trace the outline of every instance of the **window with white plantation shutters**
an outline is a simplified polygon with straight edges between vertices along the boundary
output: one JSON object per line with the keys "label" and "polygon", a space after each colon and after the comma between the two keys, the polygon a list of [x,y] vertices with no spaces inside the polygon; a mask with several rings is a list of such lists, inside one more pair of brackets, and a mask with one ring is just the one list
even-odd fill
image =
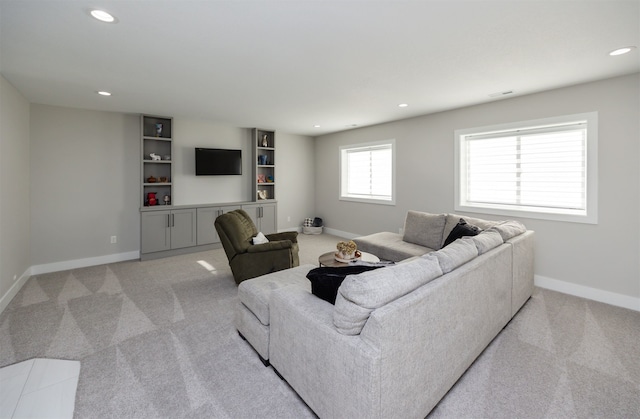
{"label": "window with white plantation shutters", "polygon": [[539,121],[533,121],[514,125],[473,130],[456,131],[457,176],[456,209],[461,210],[590,223],[597,222],[596,206],[597,180],[597,115],[592,113]]}
{"label": "window with white plantation shutters", "polygon": [[364,144],[353,146],[344,146],[340,148],[340,160],[341,164],[340,181],[340,199],[345,200],[372,202],[391,204],[395,203],[394,194],[394,153],[395,141],[391,140],[385,142]]}

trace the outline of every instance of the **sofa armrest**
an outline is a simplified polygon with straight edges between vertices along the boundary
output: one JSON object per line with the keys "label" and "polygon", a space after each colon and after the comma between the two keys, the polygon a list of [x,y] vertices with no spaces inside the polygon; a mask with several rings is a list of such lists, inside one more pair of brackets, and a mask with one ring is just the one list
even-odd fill
{"label": "sofa armrest", "polygon": [[273,291],[271,295],[270,310],[270,335],[269,354],[271,364],[288,382],[319,417],[376,417],[377,408],[376,402],[380,397],[380,351],[364,341],[358,336],[349,336],[338,333],[333,324],[333,316],[334,306],[299,287],[290,286]]}
{"label": "sofa armrest", "polygon": [[535,238],[534,231],[528,229],[526,232],[510,239],[504,242],[512,246],[513,258],[512,267],[513,271],[512,302],[512,316],[514,316],[517,312],[531,296],[534,290],[534,261],[535,250],[534,252]]}
{"label": "sofa armrest", "polygon": [[277,241],[288,240],[292,242],[293,243],[297,243],[297,239],[298,233],[294,231],[292,231],[288,232],[274,233],[265,235],[269,241]]}
{"label": "sofa armrest", "polygon": [[288,240],[284,240],[280,241],[271,241],[267,243],[260,244],[249,246],[247,250],[248,253],[257,253],[266,252],[284,249],[288,249],[292,248],[292,242]]}

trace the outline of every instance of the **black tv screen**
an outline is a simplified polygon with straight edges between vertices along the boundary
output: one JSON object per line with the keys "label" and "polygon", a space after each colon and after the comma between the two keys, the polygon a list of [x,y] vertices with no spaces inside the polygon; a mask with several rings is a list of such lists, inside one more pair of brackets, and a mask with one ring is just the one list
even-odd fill
{"label": "black tv screen", "polygon": [[195,148],[195,164],[197,176],[208,175],[242,175],[242,161],[241,150],[223,149]]}

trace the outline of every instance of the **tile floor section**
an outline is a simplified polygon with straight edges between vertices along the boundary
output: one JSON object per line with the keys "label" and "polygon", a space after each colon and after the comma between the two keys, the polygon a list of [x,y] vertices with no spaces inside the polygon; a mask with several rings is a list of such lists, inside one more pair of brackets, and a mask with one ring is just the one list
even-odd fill
{"label": "tile floor section", "polygon": [[0,418],[49,418],[64,419],[73,417],[75,397],[80,369],[80,361],[73,361],[37,358],[0,368]]}

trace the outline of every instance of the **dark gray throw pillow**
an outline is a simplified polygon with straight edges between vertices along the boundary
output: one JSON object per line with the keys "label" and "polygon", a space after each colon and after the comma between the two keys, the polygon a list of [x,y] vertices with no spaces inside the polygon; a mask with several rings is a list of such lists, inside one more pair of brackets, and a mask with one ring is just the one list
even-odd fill
{"label": "dark gray throw pillow", "polygon": [[312,294],[332,304],[335,304],[338,289],[346,276],[353,275],[383,267],[384,266],[377,266],[355,265],[356,266],[334,267],[321,267],[312,269],[306,276],[311,281]]}
{"label": "dark gray throw pillow", "polygon": [[480,233],[481,229],[476,226],[469,224],[461,217],[458,224],[454,227],[442,246],[445,247],[451,243],[459,238],[466,236],[474,236]]}

